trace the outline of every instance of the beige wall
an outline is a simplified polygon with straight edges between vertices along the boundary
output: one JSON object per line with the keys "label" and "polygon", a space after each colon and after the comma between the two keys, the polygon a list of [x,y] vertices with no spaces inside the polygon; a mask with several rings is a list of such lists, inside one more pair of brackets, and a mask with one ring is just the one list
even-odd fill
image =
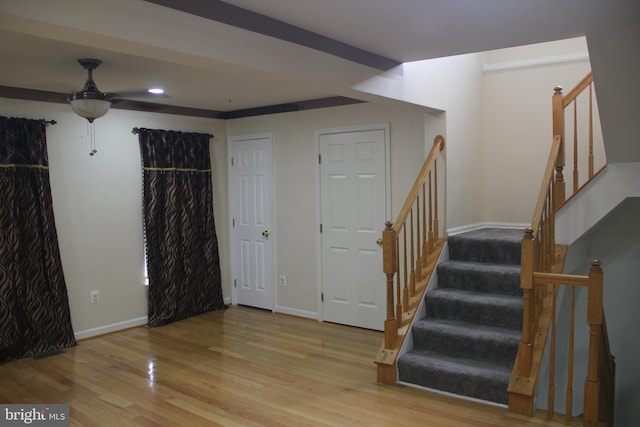
{"label": "beige wall", "polygon": [[[95,122],[98,155],[90,157],[86,122],[70,112],[68,106],[62,105],[2,99],[0,114],[7,116],[54,119],[59,123],[48,128],[47,132],[53,202],[62,260],[68,291],[74,330],[81,338],[145,323],[147,311],[145,288],[143,284],[143,248],[140,155],[136,136],[130,132],[133,127],[159,128],[213,133],[212,154],[215,217],[220,249],[224,297],[229,302],[231,298],[231,273],[230,269],[227,164],[227,125],[230,135],[272,131],[274,138],[275,223],[277,236],[277,273],[287,274],[287,288],[277,290],[278,310],[313,317],[317,315],[317,153],[315,131],[322,128],[384,122],[390,122],[392,211],[396,214],[424,158],[425,113],[423,109],[399,104],[383,106],[364,104],[269,116],[224,121],[113,110]],[[102,294],[100,304],[90,304],[89,292],[96,289]]]}
{"label": "beige wall", "polygon": [[[71,113],[67,105],[40,103],[1,99],[0,114],[7,116],[54,119],[59,123],[47,128],[47,136],[51,186],[60,251],[68,292],[74,331],[81,337],[93,335],[144,323],[147,312],[146,289],[143,282],[142,179],[140,153],[136,135],[131,132],[133,127],[157,128],[210,133],[216,135],[212,142],[214,208],[223,265],[228,264],[226,223],[226,135],[224,121],[113,110],[95,122],[95,131],[98,154],[90,157],[86,121]],[[89,294],[91,290],[100,290],[101,303],[91,305]],[[228,284],[229,269],[223,269],[223,282]],[[231,295],[229,286],[224,291],[225,296]]]}
{"label": "beige wall", "polygon": [[[483,150],[480,158],[483,166],[483,185],[481,190],[484,222],[526,224],[531,220],[552,141],[552,121],[551,98],[555,86],[562,86],[566,92],[575,86],[590,70],[587,47],[584,38],[495,51],[485,53],[485,69],[482,80],[482,104],[481,113]],[[568,168],[564,171],[569,181],[571,173],[571,159],[567,157]],[[596,111],[596,132],[598,126]]]}
{"label": "beige wall", "polygon": [[[411,104],[388,100],[381,102],[224,121],[113,110],[95,123],[99,155],[90,158],[86,122],[70,112],[68,106],[2,99],[0,115],[55,119],[60,123],[48,129],[51,183],[63,265],[69,291],[74,330],[86,336],[145,322],[146,298],[142,275],[143,259],[140,158],[136,136],[130,132],[133,127],[163,128],[212,133],[214,204],[221,256],[224,297],[231,300],[227,165],[227,136],[269,132],[273,134],[276,253],[276,275],[287,275],[287,288],[277,287],[276,310],[312,317],[318,316],[318,221],[317,182],[318,178],[316,130],[325,128],[386,122],[390,123],[392,220],[397,213],[436,133],[446,134],[446,214],[443,221],[449,229],[484,223],[524,223],[530,219],[532,203],[518,201],[536,197],[550,142],[550,88],[558,84],[571,88],[588,70],[588,63],[583,62],[507,69],[482,73],[483,64],[498,65],[538,56],[537,51],[505,51],[477,54],[405,64],[403,97]],[[101,304],[89,303],[89,292],[94,289],[101,290]],[[583,51],[578,44],[561,51],[561,56]],[[417,105],[428,105],[446,112],[437,112]]]}
{"label": "beige wall", "polygon": [[356,105],[232,120],[228,122],[228,135],[233,136],[270,132],[273,136],[273,150],[275,231],[277,264],[275,275],[286,274],[288,286],[276,288],[276,310],[309,317],[317,317],[319,222],[317,195],[319,170],[317,157],[318,153],[316,130],[327,128],[388,122],[390,126],[391,166],[391,200],[393,217],[398,212],[424,158],[425,136],[425,109],[401,104],[388,105],[358,104]]}
{"label": "beige wall", "polygon": [[481,161],[483,148],[480,130],[481,86],[482,55],[470,54],[404,64],[404,96],[407,101],[440,109],[446,112],[444,132],[446,139],[446,208],[445,225],[450,230],[484,221],[482,208],[483,166]]}

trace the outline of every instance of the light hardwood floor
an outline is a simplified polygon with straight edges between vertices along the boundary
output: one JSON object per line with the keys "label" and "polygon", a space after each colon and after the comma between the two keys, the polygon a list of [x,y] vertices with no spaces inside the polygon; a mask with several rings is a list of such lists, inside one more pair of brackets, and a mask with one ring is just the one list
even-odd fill
{"label": "light hardwood floor", "polygon": [[71,425],[102,426],[354,426],[483,426],[566,425],[559,422],[546,422],[543,417],[529,419],[509,414],[506,408],[478,403],[402,386],[385,386],[376,383],[376,370],[373,360],[382,340],[382,333],[292,317],[238,306],[157,328],[140,327],[82,341],[62,354],[38,360],[28,358],[0,365],[0,403],[66,403],[70,405]]}

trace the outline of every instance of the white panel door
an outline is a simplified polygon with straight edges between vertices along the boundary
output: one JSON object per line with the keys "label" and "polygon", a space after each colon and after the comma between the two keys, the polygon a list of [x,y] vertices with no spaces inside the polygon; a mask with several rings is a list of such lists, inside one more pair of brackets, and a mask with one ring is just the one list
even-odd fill
{"label": "white panel door", "polygon": [[235,298],[237,304],[273,310],[274,305],[273,250],[271,231],[272,222],[271,213],[272,187],[271,137],[231,137],[232,154],[230,180],[230,198],[232,206],[232,258]]}
{"label": "white panel door", "polygon": [[382,269],[382,252],[377,243],[383,229],[386,216],[386,169],[385,130],[378,130],[323,134],[319,136],[321,163],[322,270],[322,300],[323,320],[343,324],[378,330],[383,330],[386,313],[385,302],[385,280]]}

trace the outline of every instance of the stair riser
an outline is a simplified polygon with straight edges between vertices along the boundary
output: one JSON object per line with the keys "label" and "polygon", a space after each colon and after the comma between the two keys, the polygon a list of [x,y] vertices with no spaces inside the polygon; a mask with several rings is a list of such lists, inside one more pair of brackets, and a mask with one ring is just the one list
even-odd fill
{"label": "stair riser", "polygon": [[451,299],[446,299],[438,297],[431,297],[427,292],[426,307],[426,317],[440,319],[455,320],[470,323],[476,323],[514,329],[521,329],[522,325],[522,304],[505,306],[492,305]]}
{"label": "stair riser", "polygon": [[[524,232],[516,230],[491,230],[487,229],[459,235],[450,236],[448,240],[449,252],[449,258],[452,260],[461,260],[479,262],[510,264],[520,264],[521,248],[521,240]],[[489,239],[482,239],[486,237]]]}
{"label": "stair riser", "polygon": [[438,287],[447,288],[464,289],[479,292],[517,296],[522,296],[522,291],[520,285],[520,275],[519,268],[517,271],[491,270],[487,268],[471,267],[454,262],[447,262],[438,266]]}
{"label": "stair riser", "polygon": [[498,403],[507,404],[508,395],[507,394],[508,380],[501,380],[493,378],[478,378],[466,375],[463,373],[445,371],[436,367],[429,367],[421,366],[405,363],[400,359],[398,363],[399,381],[406,382],[459,395],[490,401]]}
{"label": "stair riser", "polygon": [[413,340],[415,349],[420,349],[436,351],[443,354],[472,358],[508,365],[513,365],[517,353],[519,341],[514,339],[501,341],[493,339],[481,337],[473,337],[458,335],[436,330],[424,329],[413,328]]}

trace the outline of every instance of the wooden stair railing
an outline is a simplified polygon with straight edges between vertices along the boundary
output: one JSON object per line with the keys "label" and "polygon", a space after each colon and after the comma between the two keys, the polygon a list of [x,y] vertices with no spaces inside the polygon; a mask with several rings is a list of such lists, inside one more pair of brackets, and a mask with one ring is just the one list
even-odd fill
{"label": "wooden stair railing", "polygon": [[[555,208],[558,209],[606,168],[606,159],[596,158],[594,150],[596,135],[602,135],[594,133],[594,86],[592,73],[590,72],[566,95],[562,95],[562,87],[558,86],[554,88],[554,94],[552,98],[553,122],[553,136],[558,135],[562,137],[562,144],[555,168],[554,186]],[[572,160],[571,186],[570,193],[567,193],[564,175],[565,162],[567,156]],[[571,134],[572,149],[567,152],[564,141],[569,141],[567,133]],[[581,117],[578,113],[579,111],[587,113],[587,118]],[[586,178],[585,171],[580,171],[580,166],[586,166]],[[571,116],[567,126],[566,116]],[[596,148],[602,145],[601,140],[600,144]]]}
{"label": "wooden stair railing", "polygon": [[399,351],[408,331],[419,302],[422,297],[444,242],[440,235],[439,207],[443,206],[443,195],[438,183],[438,163],[442,162],[441,157],[445,142],[443,137],[438,135],[435,139],[431,150],[405,202],[394,223],[388,222],[382,236],[383,256],[383,267],[387,280],[387,312],[384,328],[384,342],[376,358],[378,383],[396,384],[396,364]]}
{"label": "wooden stair railing", "polygon": [[[566,202],[562,170],[564,166],[564,123],[558,124],[554,107],[554,138],[530,228],[526,228],[521,247],[521,286],[524,298],[522,335],[508,391],[509,397],[509,411],[524,415],[532,416],[535,410],[535,390],[548,336],[551,329],[550,356],[549,400],[547,405],[550,417],[554,414],[555,408],[556,311],[560,286],[569,286],[571,294],[569,321],[570,336],[567,366],[568,372],[565,418],[570,421],[574,417],[572,412],[573,392],[572,388],[574,356],[573,347],[575,323],[575,287],[584,287],[588,288],[587,317],[589,336],[588,371],[584,389],[584,411],[582,419],[584,426],[596,426],[600,422],[613,426],[613,409],[615,382],[615,364],[610,352],[604,317],[602,298],[603,275],[599,261],[593,261],[589,276],[581,276],[561,274],[567,247],[555,243],[555,213],[559,205]],[[591,85],[590,74],[567,97],[569,104],[585,86]],[[561,100],[557,92],[553,99],[554,106]],[[574,178],[574,194],[581,189],[575,185],[577,178]],[[590,166],[590,180],[594,176]]]}

